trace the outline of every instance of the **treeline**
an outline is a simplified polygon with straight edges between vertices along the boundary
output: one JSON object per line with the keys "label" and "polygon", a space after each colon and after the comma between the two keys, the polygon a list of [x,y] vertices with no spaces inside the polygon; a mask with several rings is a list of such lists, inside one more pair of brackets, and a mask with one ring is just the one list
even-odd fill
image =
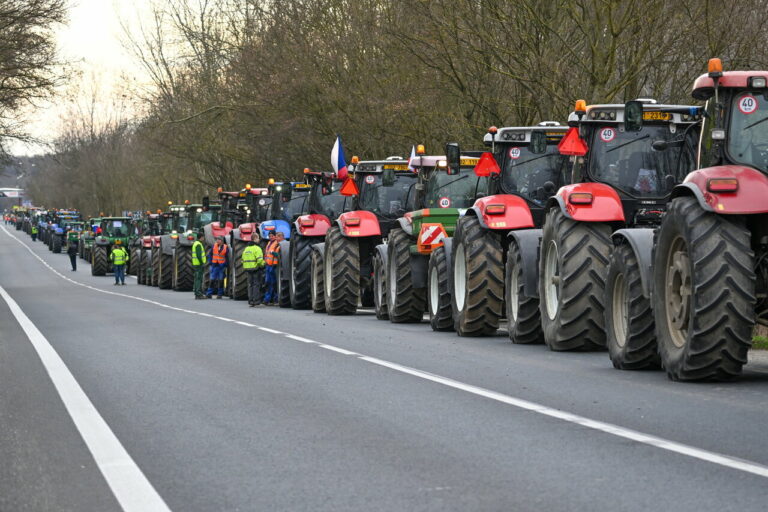
{"label": "treeline", "polygon": [[378,158],[393,154],[407,155],[413,143],[425,143],[429,151],[439,152],[448,139],[477,148],[488,125],[532,124],[543,120],[564,120],[578,97],[599,103],[645,97],[674,102],[689,102],[692,80],[705,70],[708,57],[719,56],[728,68],[767,68],[768,0],[291,0],[171,0],[157,3],[152,21],[130,35],[132,47],[153,80],[151,89],[136,91],[142,117],[133,120],[115,119],[107,123],[75,121],[56,143],[55,164],[37,173],[32,192],[37,203],[56,204],[62,193],[70,203],[89,213],[161,206],[168,200],[193,199],[220,186],[240,188],[247,182],[257,185],[270,177],[296,177],[304,167],[329,169],[329,154],[336,132],[342,136],[348,157]]}

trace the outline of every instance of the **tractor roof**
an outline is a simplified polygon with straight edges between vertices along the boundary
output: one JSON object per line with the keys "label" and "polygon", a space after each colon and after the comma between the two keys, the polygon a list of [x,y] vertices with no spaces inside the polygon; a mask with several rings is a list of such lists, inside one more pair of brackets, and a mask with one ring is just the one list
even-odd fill
{"label": "tractor roof", "polygon": [[390,157],[384,160],[380,160],[360,161],[354,168],[354,172],[366,173],[380,173],[385,170],[404,171],[408,171],[408,161],[400,157]]}
{"label": "tractor roof", "polygon": [[[644,117],[645,121],[666,122],[677,124],[697,122],[700,118],[700,107],[691,105],[659,104],[650,99],[639,99],[643,104]],[[611,123],[624,123],[624,104],[596,104],[586,106],[586,115],[582,117],[581,123],[598,123],[602,124]],[[568,119],[569,123],[577,122],[578,118],[575,112],[571,112]],[[669,114],[669,116],[658,116],[646,118],[646,114],[655,112]]]}
{"label": "tractor roof", "polygon": [[[559,125],[561,123],[554,121],[546,121],[534,126],[510,127],[499,128],[495,140],[496,143],[526,143],[530,142],[530,135],[532,131],[545,129],[548,135],[559,136],[564,135],[568,127]],[[483,139],[484,144],[490,145],[492,141],[491,134],[487,132]]]}
{"label": "tractor roof", "polygon": [[[762,77],[768,81],[768,71],[727,71],[722,73],[718,83],[720,87],[731,88],[750,88],[751,84],[750,78],[757,77]],[[695,80],[692,93],[693,97],[700,100],[705,100],[711,97],[714,93],[714,79],[707,74],[703,74]]]}
{"label": "tractor roof", "polygon": [[[447,168],[447,163],[446,156],[442,155],[425,155],[414,158],[411,165],[416,169],[421,168],[443,167]],[[478,163],[481,152],[466,152],[461,155],[460,160],[462,166],[474,166]]]}
{"label": "tractor roof", "polygon": [[[133,220],[129,217],[102,217],[98,220],[105,221],[110,221],[115,220],[124,221],[128,221]],[[93,219],[91,220],[96,220],[94,219]]]}

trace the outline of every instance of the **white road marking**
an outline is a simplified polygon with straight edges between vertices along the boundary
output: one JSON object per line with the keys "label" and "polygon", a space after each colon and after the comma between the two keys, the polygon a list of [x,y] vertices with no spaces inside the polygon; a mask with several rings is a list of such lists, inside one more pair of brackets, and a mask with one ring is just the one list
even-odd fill
{"label": "white road marking", "polygon": [[247,322],[239,321],[235,321],[235,323],[248,327],[256,327],[255,325]]}
{"label": "white road marking", "polygon": [[[348,351],[344,349],[305,338],[260,326],[254,326],[261,331],[282,335],[288,338],[310,344],[315,344],[324,348],[347,355],[356,355],[358,359],[397,371],[502,403],[622,438],[725,467],[768,478],[768,466],[679,443],[612,424],[591,419],[536,403],[479,387],[384,360]],[[95,291],[124,297],[149,303],[167,308],[176,309],[163,303],[94,287],[70,279],[54,269],[22,241],[0,226],[10,236],[16,240],[34,256],[53,272],[68,281]],[[199,312],[192,313],[203,316],[215,316]]]}
{"label": "white road marking", "polygon": [[162,511],[171,511],[125,449],[89,399],[56,351],[8,293],[0,285],[0,294],[30,341],[37,353],[64,405],[118,502],[125,512]]}
{"label": "white road marking", "polygon": [[330,345],[324,344],[319,344],[319,347],[346,355],[357,355],[355,356],[361,355],[355,352],[344,349]]}

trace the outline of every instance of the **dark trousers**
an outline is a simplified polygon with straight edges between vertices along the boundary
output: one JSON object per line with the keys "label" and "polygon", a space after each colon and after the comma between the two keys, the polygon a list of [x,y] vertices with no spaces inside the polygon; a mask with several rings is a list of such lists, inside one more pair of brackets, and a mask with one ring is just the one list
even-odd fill
{"label": "dark trousers", "polygon": [[69,253],[70,263],[71,261],[72,270],[75,271],[77,266],[77,254],[75,253]]}
{"label": "dark trousers", "polygon": [[193,267],[194,271],[194,275],[193,290],[195,296],[199,297],[204,295],[202,288],[203,284],[204,273],[205,269],[203,265]]}
{"label": "dark trousers", "polygon": [[37,238],[37,233],[32,233],[31,235],[33,243],[34,242],[35,242]]}
{"label": "dark trousers", "polygon": [[262,289],[264,273],[264,269],[258,269],[256,270],[251,270],[247,271],[248,283],[248,300],[249,304],[260,304],[262,301]]}
{"label": "dark trousers", "polygon": [[125,265],[114,265],[115,284],[116,283],[123,283],[124,285],[125,277]]}

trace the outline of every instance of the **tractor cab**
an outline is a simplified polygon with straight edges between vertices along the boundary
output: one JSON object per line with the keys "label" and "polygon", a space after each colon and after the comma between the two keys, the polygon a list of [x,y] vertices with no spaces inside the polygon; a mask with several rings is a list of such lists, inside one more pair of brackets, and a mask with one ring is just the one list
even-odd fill
{"label": "tractor cab", "polygon": [[305,182],[310,188],[305,204],[303,208],[309,214],[323,215],[332,220],[337,218],[340,214],[344,212],[347,205],[347,197],[341,194],[341,188],[342,182],[337,178],[333,172],[323,172],[313,171],[307,168],[304,171]]}
{"label": "tractor cab", "polygon": [[131,221],[130,217],[105,217],[101,219],[99,226],[101,228],[100,237],[103,238],[107,238],[113,243],[116,239],[120,239],[126,242],[131,233],[130,231]]}
{"label": "tractor cab", "polygon": [[400,157],[390,157],[384,160],[363,161],[354,166],[354,178],[359,192],[354,198],[352,209],[372,212],[378,218],[382,236],[386,235],[399,217],[414,209],[415,201],[415,186],[418,181],[418,173],[414,170],[409,169],[408,162]]}
{"label": "tractor cab", "polygon": [[[621,202],[622,210],[614,213],[615,221],[631,225],[658,225],[674,188],[695,166],[695,148],[702,116],[701,107],[684,105],[664,105],[650,99],[640,99],[624,104],[585,105],[583,101],[577,102],[577,107],[569,117],[569,125],[578,129],[578,140],[575,132],[569,132],[560,144],[563,153],[572,157],[566,177],[573,183],[592,182],[609,185],[605,192]],[[599,198],[586,191],[586,195],[564,198],[577,207],[580,203],[590,208]]]}
{"label": "tractor cab", "polygon": [[267,188],[253,188],[250,184],[246,184],[245,188],[238,193],[238,199],[235,208],[238,219],[237,225],[245,223],[260,223],[267,219],[270,203]]}
{"label": "tractor cab", "polygon": [[268,188],[272,198],[270,219],[282,220],[292,224],[299,216],[308,213],[309,208],[308,201],[311,185],[304,182],[278,182],[270,184]]}
{"label": "tractor cab", "polygon": [[[488,187],[488,178],[484,176],[477,176],[474,171],[475,167],[479,161],[480,152],[466,152],[460,156],[459,165],[453,169],[448,166],[448,162],[445,156],[423,156],[423,146],[419,146],[422,153],[413,158],[410,166],[417,171],[418,179],[409,195],[414,194],[413,204],[418,209],[454,210],[452,214],[460,214],[472,206],[477,198],[487,195]],[[410,202],[412,198],[408,197],[406,202]]]}

